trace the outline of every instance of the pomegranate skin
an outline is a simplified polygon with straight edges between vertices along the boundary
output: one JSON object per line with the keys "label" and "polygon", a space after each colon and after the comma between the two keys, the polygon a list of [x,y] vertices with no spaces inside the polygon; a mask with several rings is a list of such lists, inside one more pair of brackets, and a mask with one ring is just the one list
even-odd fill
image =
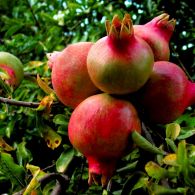
{"label": "pomegranate skin", "polygon": [[154,63],[153,73],[148,81],[144,87],[140,90],[138,94],[141,106],[142,106],[146,117],[152,122],[155,123],[164,124],[169,123],[173,121],[179,117],[185,110],[189,105],[195,104],[195,84],[189,81],[186,75],[182,69],[177,65],[173,63],[165,61],[159,61]]}
{"label": "pomegranate skin", "polygon": [[89,50],[94,43],[88,42],[80,42],[78,43],[72,44],[68,46],[61,52],[54,52],[54,55],[50,56],[51,61],[48,63],[52,69],[52,84],[55,92],[60,101],[65,105],[74,108],[82,101],[89,96],[96,94],[98,90],[91,81],[87,70],[86,61]]}
{"label": "pomegranate skin", "polygon": [[79,151],[87,158],[89,166],[89,185],[93,182],[97,182],[95,175],[101,175],[101,182],[103,186],[107,184],[108,180],[112,177],[116,167],[117,160],[123,156],[129,144],[128,139],[132,131],[136,131],[141,132],[141,127],[140,122],[135,109],[132,104],[127,101],[118,99],[104,93],[89,97],[81,103],[78,106],[73,112],[70,119],[68,129],[68,133],[70,141],[75,148]]}
{"label": "pomegranate skin", "polygon": [[89,52],[87,59],[87,66],[90,78],[97,87],[102,91],[111,94],[126,94],[134,92],[141,88],[146,82],[151,74],[154,60],[153,53],[149,45],[142,39],[138,37],[134,36],[132,22],[129,15],[125,15],[124,20],[123,18],[122,23],[116,15],[113,19],[111,26],[107,25],[107,36],[100,39],[92,46]]}
{"label": "pomegranate skin", "polygon": [[170,40],[175,28],[176,21],[173,19],[169,20],[169,15],[165,13],[162,14],[154,18],[149,22],[143,25],[134,25],[134,31],[135,35],[140,37],[146,41],[149,44],[153,51],[154,55],[154,60],[157,61],[169,61],[170,53],[169,44]]}

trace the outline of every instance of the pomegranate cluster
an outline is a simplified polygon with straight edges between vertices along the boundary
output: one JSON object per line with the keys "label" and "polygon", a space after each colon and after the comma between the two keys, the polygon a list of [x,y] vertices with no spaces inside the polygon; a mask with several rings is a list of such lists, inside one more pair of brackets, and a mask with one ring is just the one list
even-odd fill
{"label": "pomegranate cluster", "polygon": [[[68,131],[69,139],[73,146],[87,158],[89,166],[89,184],[96,183],[105,186],[113,175],[118,161],[133,145],[130,141],[129,137],[133,131],[141,132],[141,121],[139,115],[139,107],[145,116],[141,120],[149,120],[150,122],[164,124],[171,122],[181,115],[187,107],[195,103],[195,83],[189,81],[183,70],[177,65],[169,61],[170,54],[169,43],[175,27],[175,19],[169,19],[169,14],[163,13],[147,23],[143,25],[133,25],[130,15],[126,13],[122,20],[116,15],[113,17],[112,22],[106,21],[106,27],[107,35],[94,43],[90,42],[80,42],[68,45],[63,51],[48,54],[48,64],[52,71],[52,84],[58,98],[65,105],[74,109],[69,122]],[[126,97],[136,97],[136,103],[134,106]]]}

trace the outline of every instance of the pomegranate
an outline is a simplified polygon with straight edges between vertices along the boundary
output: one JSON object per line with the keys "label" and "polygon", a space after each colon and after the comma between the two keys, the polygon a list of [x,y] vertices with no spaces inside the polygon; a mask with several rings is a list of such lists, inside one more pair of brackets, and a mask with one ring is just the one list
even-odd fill
{"label": "pomegranate", "polygon": [[112,94],[125,94],[130,93],[136,91],[143,86],[148,79],[152,71],[153,64],[154,60],[153,53],[149,45],[142,39],[134,36],[132,21],[129,14],[126,14],[121,22],[117,15],[114,16],[111,25],[108,20],[106,23],[107,36],[100,39],[92,46],[89,52],[87,59],[87,66],[89,74],[91,79],[98,88],[103,91]]}
{"label": "pomegranate", "polygon": [[94,44],[90,42],[80,42],[78,43],[72,44],[66,47],[63,51],[59,52],[55,52],[49,55],[49,59],[48,63],[52,70],[52,84],[55,92],[60,101],[65,105],[74,108],[82,101],[89,96],[95,94],[98,90],[94,85],[90,79],[87,69],[86,62],[88,52],[91,47]]}
{"label": "pomegranate", "polygon": [[110,95],[105,93],[94,95],[89,97],[79,104],[77,108],[73,112],[70,119],[68,129],[68,133],[70,141],[74,147],[82,153],[86,157],[88,161],[89,171],[89,184],[93,184],[91,182],[100,183],[100,177],[102,186],[105,186],[114,173],[117,161],[123,156],[129,144],[128,139],[132,131],[136,131],[141,132],[141,127],[139,119],[136,111],[134,107],[130,102],[113,97]]}
{"label": "pomegranate", "polygon": [[153,51],[155,61],[169,61],[170,54],[169,43],[171,37],[175,28],[176,21],[173,19],[169,20],[169,15],[165,13],[162,14],[154,18],[149,22],[143,25],[135,25],[133,26],[134,30],[134,34],[140,37],[146,41],[151,47]]}
{"label": "pomegranate", "polygon": [[23,79],[24,74],[22,62],[15,56],[12,54],[8,52],[2,52],[4,51],[0,52],[0,76],[5,82],[6,83],[14,88],[18,87],[21,82]]}
{"label": "pomegranate", "polygon": [[154,63],[154,66],[152,74],[150,78],[144,87],[138,93],[141,104],[143,107],[146,116],[150,121],[163,124],[172,122],[180,116],[185,110],[189,106],[195,103],[195,83],[189,81],[186,75],[182,69],[177,65],[173,63],[165,61],[159,61]]}

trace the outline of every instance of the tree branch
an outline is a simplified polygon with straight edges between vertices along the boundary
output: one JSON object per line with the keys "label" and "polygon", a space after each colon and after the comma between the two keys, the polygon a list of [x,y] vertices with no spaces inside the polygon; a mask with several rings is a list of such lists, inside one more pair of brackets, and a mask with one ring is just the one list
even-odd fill
{"label": "tree branch", "polygon": [[4,103],[17,106],[21,106],[34,108],[38,107],[40,103],[38,102],[29,102],[19,101],[7,98],[1,97],[0,98],[0,102],[3,103]]}
{"label": "tree branch", "polygon": [[29,1],[30,0],[26,0],[26,2],[31,12],[33,18],[36,24],[39,28],[41,28],[40,24],[36,17],[32,7]]}

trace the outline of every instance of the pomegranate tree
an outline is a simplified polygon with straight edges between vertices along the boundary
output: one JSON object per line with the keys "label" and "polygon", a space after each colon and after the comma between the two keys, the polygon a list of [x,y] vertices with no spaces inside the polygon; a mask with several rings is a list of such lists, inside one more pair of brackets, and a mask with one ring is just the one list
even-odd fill
{"label": "pomegranate tree", "polygon": [[169,15],[165,13],[162,14],[154,18],[150,21],[147,23],[143,25],[135,25],[133,26],[134,30],[134,34],[140,37],[146,41],[151,47],[153,51],[155,61],[163,61],[161,60],[167,61],[169,60],[170,52],[169,46],[169,42],[175,28],[176,21],[173,19],[169,20]]}
{"label": "pomegranate tree", "polygon": [[0,76],[5,82],[6,83],[14,88],[18,87],[21,82],[23,79],[24,74],[23,69],[23,67],[22,63],[17,57],[10,53],[1,51],[0,54]]}
{"label": "pomegranate tree", "polygon": [[100,39],[92,46],[89,52],[87,59],[87,66],[90,78],[97,87],[101,90],[108,93],[113,94],[125,94],[130,93],[136,91],[143,86],[148,79],[151,73],[153,65],[154,60],[153,53],[149,45],[142,39],[134,35],[133,25],[129,14],[126,14],[121,22],[118,16],[114,16],[111,25],[108,20],[106,23],[107,36]]}
{"label": "pomegranate tree", "polygon": [[87,69],[86,61],[89,50],[93,44],[92,42],[78,42],[80,43],[75,43],[67,46],[63,51],[59,52],[55,52],[52,54],[48,55],[49,59],[48,64],[52,69],[52,84],[56,94],[59,99],[63,104],[74,108],[82,101],[89,96],[97,93],[98,89],[94,85],[90,79]]}
{"label": "pomegranate tree", "polygon": [[123,156],[130,143],[128,143],[129,137],[132,131],[136,131],[141,132],[141,127],[140,122],[135,109],[132,104],[127,101],[119,99],[113,97],[108,94],[103,93],[89,97],[79,104],[73,112],[70,119],[68,128],[68,132],[69,138],[73,146],[77,149],[87,158],[89,167],[89,185],[93,182],[98,183],[100,182],[96,176],[101,176],[101,182],[104,187],[110,178],[111,178],[115,170],[117,160]]}
{"label": "pomegranate tree", "polygon": [[146,117],[151,121],[157,123],[169,123],[178,118],[185,110],[189,106],[195,103],[195,83],[189,81],[184,71],[177,65],[173,63],[166,61],[159,61],[154,63],[154,66],[152,74],[149,80],[143,88],[139,91],[138,96],[140,100],[141,105],[143,108]]}

